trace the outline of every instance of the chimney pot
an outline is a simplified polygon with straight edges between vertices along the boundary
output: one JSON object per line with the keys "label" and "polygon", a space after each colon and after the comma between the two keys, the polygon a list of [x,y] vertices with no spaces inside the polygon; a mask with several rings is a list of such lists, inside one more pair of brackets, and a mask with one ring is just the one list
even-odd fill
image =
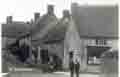
{"label": "chimney pot", "polygon": [[64,10],[63,13],[63,17],[65,17],[69,18],[70,16],[69,10]]}
{"label": "chimney pot", "polygon": [[40,13],[36,12],[35,14],[34,12],[34,21],[36,22],[40,17]]}
{"label": "chimney pot", "polygon": [[7,16],[7,20],[6,18],[7,23],[12,23],[13,19],[13,17],[11,16]]}
{"label": "chimney pot", "polygon": [[48,14],[54,14],[54,5],[48,5],[47,11],[48,9]]}

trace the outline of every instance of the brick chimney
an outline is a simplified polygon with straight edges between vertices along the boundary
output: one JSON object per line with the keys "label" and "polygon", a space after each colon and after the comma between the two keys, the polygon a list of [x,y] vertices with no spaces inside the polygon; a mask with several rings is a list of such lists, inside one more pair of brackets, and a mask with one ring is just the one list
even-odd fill
{"label": "brick chimney", "polygon": [[48,5],[47,10],[47,12],[49,15],[53,15],[54,13],[54,5]]}
{"label": "brick chimney", "polygon": [[40,17],[40,13],[36,12],[35,14],[34,12],[34,20],[36,23],[37,19],[41,18]]}
{"label": "brick chimney", "polygon": [[67,23],[69,22],[71,16],[70,15],[69,10],[64,10],[63,13],[63,18],[62,18],[66,24]]}
{"label": "brick chimney", "polygon": [[69,10],[64,10],[63,13],[63,17],[66,18],[70,18],[70,14]]}
{"label": "brick chimney", "polygon": [[7,16],[6,20],[7,24],[12,23],[13,19],[13,17],[11,16]]}

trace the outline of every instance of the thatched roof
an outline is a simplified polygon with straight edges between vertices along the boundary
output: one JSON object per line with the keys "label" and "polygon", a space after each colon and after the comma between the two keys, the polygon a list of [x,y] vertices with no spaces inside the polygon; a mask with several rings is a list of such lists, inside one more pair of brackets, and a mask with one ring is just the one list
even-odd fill
{"label": "thatched roof", "polygon": [[45,35],[42,39],[44,43],[55,43],[60,42],[64,40],[67,29],[68,25],[68,23],[64,23],[64,19],[61,19],[52,29],[47,32],[49,33]]}
{"label": "thatched roof", "polygon": [[93,5],[89,6],[91,5],[80,6],[76,4],[72,4],[72,9],[71,7],[72,15],[75,21],[78,28],[78,30],[81,36],[88,37],[101,37],[110,38],[114,38],[118,37],[118,7],[116,6],[99,6],[101,5],[94,6],[96,5],[92,6]]}
{"label": "thatched roof", "polygon": [[[72,7],[72,17],[75,22],[75,25],[73,26],[76,26],[77,30],[79,33],[81,38],[94,38],[111,39],[118,38],[118,21],[117,17],[118,13],[117,15],[118,10],[116,6],[82,6],[80,7]],[[49,33],[45,35],[42,40],[46,42],[44,43],[56,43],[61,41],[64,40],[65,36],[66,30],[69,26],[68,24],[64,24],[64,20],[62,19],[61,19],[56,26],[49,30],[48,32]]]}
{"label": "thatched roof", "polygon": [[[43,37],[49,33],[49,30],[51,30],[52,26],[56,25],[57,20],[58,20],[56,16],[54,15],[50,15],[46,14],[44,15],[37,20],[37,22],[35,22],[32,26],[34,27],[30,30],[32,31],[32,36],[31,34],[32,38],[33,44],[37,45],[41,44],[39,43],[43,41],[42,38],[45,38]],[[51,25],[52,22],[53,25]]]}
{"label": "thatched roof", "polygon": [[29,32],[31,27],[30,24],[27,24],[23,22],[14,22],[12,23],[6,24],[2,24],[2,36],[13,38],[17,38]]}
{"label": "thatched roof", "polygon": [[[77,28],[79,33],[81,37],[94,38],[114,38],[118,37],[118,8],[115,6],[76,6],[74,5],[71,10],[72,11],[72,15],[73,19],[74,20],[76,24],[76,28]],[[51,16],[50,16],[47,14],[45,14],[37,20],[37,22],[32,24],[32,25],[24,23],[20,23],[4,24],[2,26],[2,35],[4,36],[11,37],[15,37],[15,38],[27,33],[30,32],[33,40],[35,44],[39,44],[39,42],[50,43],[58,42],[64,40],[65,36],[66,30],[67,29],[69,25],[64,23],[64,19],[58,20],[55,15]],[[52,23],[54,24],[54,26],[49,24]],[[39,36],[44,35],[41,37]]]}

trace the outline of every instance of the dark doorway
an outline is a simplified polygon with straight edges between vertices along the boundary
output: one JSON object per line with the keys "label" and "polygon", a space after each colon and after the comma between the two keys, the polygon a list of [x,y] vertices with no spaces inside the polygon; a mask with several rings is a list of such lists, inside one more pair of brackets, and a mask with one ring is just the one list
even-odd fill
{"label": "dark doorway", "polygon": [[41,59],[41,63],[43,64],[47,64],[49,60],[48,54],[48,50],[47,49],[43,49],[40,51],[41,55],[40,53]]}
{"label": "dark doorway", "polygon": [[110,49],[110,47],[106,46],[87,46],[87,62],[91,59],[89,58],[97,57],[95,58],[100,58],[101,54],[106,51]]}

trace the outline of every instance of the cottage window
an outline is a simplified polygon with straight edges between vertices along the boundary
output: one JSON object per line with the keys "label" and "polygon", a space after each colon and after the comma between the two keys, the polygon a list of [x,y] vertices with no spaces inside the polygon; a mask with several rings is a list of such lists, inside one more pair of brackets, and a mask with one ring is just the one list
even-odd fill
{"label": "cottage window", "polygon": [[106,45],[107,44],[106,40],[98,40],[97,38],[96,43],[96,45]]}

